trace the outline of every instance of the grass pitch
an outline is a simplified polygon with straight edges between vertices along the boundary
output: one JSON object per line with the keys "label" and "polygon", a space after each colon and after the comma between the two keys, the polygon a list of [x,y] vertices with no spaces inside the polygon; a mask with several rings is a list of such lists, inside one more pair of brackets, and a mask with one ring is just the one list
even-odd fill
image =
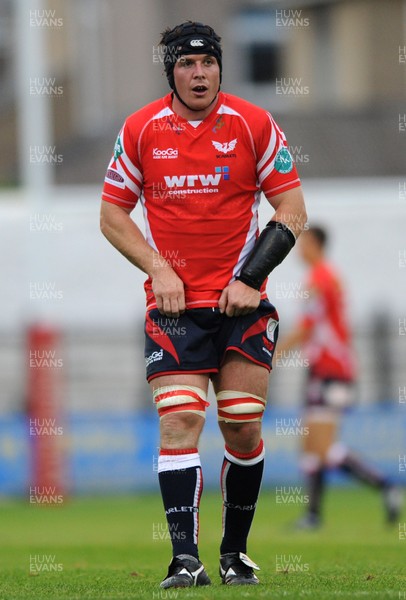
{"label": "grass pitch", "polygon": [[352,489],[331,489],[326,499],[325,527],[316,532],[293,532],[290,525],[301,513],[301,506],[277,503],[274,493],[263,489],[247,553],[261,566],[261,586],[232,588],[221,585],[218,574],[218,552],[220,529],[220,494],[206,493],[202,497],[201,514],[200,555],[213,582],[212,587],[160,590],[159,583],[165,575],[171,553],[159,495],[72,499],[59,506],[30,505],[27,501],[0,501],[1,518],[0,535],[0,599],[104,600],[133,599],[163,600],[171,598],[212,600],[248,598],[285,599],[406,599],[406,539],[399,539],[399,525],[389,528],[384,523],[379,495],[370,490]]}

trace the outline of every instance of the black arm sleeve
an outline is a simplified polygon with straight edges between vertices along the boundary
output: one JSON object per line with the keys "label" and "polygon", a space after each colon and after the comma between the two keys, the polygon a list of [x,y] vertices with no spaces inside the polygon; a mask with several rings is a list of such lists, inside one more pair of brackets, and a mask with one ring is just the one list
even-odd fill
{"label": "black arm sleeve", "polygon": [[259,290],[267,276],[283,261],[294,245],[296,240],[295,237],[288,227],[282,223],[271,220],[260,234],[252,251],[245,262],[240,273],[236,278],[254,289]]}

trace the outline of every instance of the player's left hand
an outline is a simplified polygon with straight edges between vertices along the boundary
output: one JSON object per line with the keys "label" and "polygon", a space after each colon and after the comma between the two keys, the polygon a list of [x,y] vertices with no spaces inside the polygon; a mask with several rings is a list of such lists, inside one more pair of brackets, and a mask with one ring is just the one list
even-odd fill
{"label": "player's left hand", "polygon": [[260,292],[250,287],[237,279],[224,289],[219,300],[219,308],[221,313],[225,313],[229,317],[233,317],[248,314],[254,311],[258,308],[260,301]]}

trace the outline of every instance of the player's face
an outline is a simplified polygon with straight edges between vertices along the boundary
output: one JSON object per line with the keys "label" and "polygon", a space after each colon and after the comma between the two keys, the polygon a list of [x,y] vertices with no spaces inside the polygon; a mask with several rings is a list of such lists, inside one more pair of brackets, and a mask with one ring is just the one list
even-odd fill
{"label": "player's face", "polygon": [[192,55],[181,56],[175,64],[174,71],[175,84],[179,95],[185,103],[196,111],[201,110],[203,111],[210,106],[218,91],[220,83],[220,71],[219,66],[215,57],[207,55],[196,54]]}

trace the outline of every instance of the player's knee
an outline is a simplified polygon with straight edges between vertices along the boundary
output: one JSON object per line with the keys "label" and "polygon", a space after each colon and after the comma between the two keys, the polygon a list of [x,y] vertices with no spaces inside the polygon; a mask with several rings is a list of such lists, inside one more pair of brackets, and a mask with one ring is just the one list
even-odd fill
{"label": "player's knee", "polygon": [[170,449],[175,449],[197,447],[200,434],[204,424],[204,418],[196,414],[185,412],[179,412],[168,414],[160,419],[160,444],[161,448]]}
{"label": "player's knee", "polygon": [[323,466],[323,462],[322,457],[318,454],[314,452],[305,452],[302,456],[300,460],[300,468],[306,475],[310,475],[316,472]]}
{"label": "player's knee", "polygon": [[169,413],[161,417],[160,424],[161,431],[168,431],[172,429],[180,431],[184,429],[192,429],[197,427],[201,425],[202,421],[202,416],[194,413],[184,412],[177,412],[173,413]]}
{"label": "player's knee", "polygon": [[330,468],[337,468],[343,463],[346,458],[348,454],[348,449],[344,444],[340,442],[335,442],[337,443],[332,444],[328,450],[326,458],[326,462]]}
{"label": "player's knee", "polygon": [[159,416],[162,420],[164,416],[167,423],[170,416],[172,420],[180,423],[184,421],[197,420],[199,416],[205,418],[205,410],[208,405],[206,392],[199,387],[184,385],[169,385],[155,389],[153,393],[153,399],[158,411]]}
{"label": "player's knee", "polygon": [[263,414],[266,404],[266,400],[256,395],[244,392],[228,390],[224,390],[216,394],[218,410],[218,418],[219,422],[230,423],[236,424],[261,422]]}
{"label": "player's knee", "polygon": [[226,445],[238,452],[243,453],[249,453],[256,449],[261,440],[261,423],[257,422],[249,423],[226,423],[222,422],[220,425]]}

